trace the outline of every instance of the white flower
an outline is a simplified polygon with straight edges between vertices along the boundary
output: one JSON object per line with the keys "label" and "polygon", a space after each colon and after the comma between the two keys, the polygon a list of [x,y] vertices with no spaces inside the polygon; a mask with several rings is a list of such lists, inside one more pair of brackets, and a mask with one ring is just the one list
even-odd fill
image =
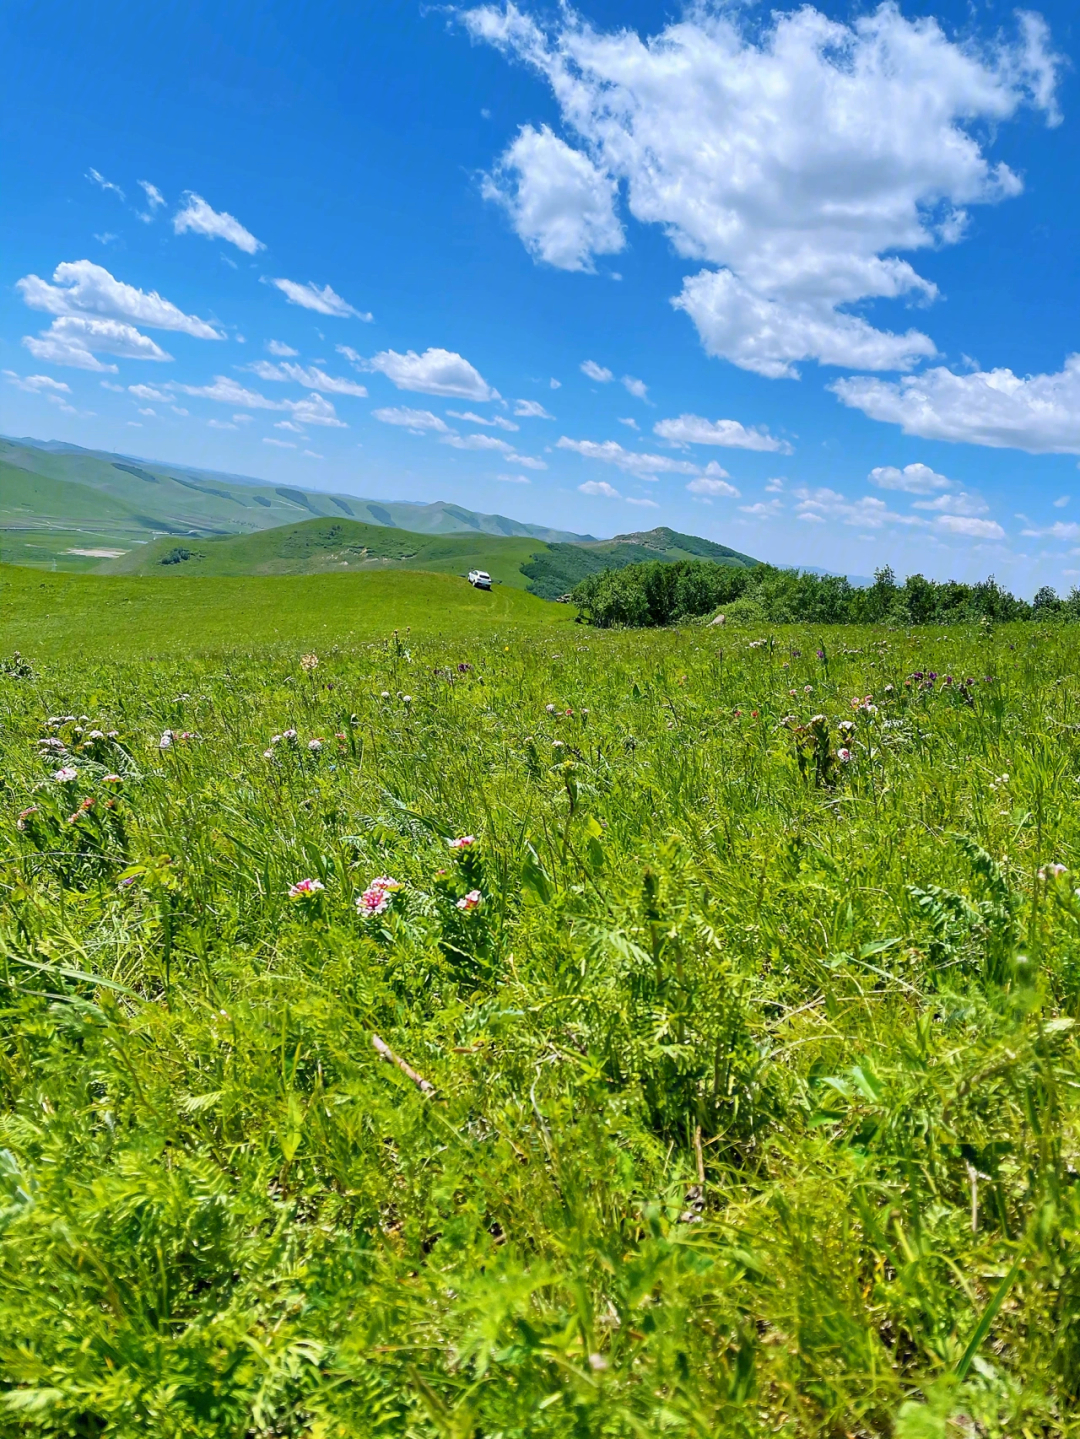
{"label": "white flower", "polygon": [[78,775],[77,769],[72,766],[64,766],[53,773],[53,779],[58,782],[69,782],[76,779]]}

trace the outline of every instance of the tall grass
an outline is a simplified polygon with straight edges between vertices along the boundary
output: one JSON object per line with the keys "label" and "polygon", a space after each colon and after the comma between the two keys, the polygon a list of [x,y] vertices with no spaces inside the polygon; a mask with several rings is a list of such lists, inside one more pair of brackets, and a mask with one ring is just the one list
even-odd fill
{"label": "tall grass", "polygon": [[763,634],[557,632],[327,649],[305,668],[300,647],[185,662],[9,664],[0,678],[3,909],[0,959],[0,1432],[23,1435],[594,1436],[1072,1434],[1080,1361],[1077,1015],[1080,1009],[1078,638],[1028,625],[989,633],[785,629]]}

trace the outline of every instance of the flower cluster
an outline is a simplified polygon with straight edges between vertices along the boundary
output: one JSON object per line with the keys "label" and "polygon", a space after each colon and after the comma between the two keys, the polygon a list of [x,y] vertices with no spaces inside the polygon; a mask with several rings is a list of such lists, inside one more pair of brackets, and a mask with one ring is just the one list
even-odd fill
{"label": "flower cluster", "polygon": [[176,743],[185,743],[198,737],[195,733],[186,731],[175,731],[165,728],[158,743],[158,748],[163,751],[170,750]]}
{"label": "flower cluster", "polygon": [[466,912],[470,912],[476,909],[480,904],[483,898],[481,893],[478,889],[473,889],[456,901],[456,908],[461,911]]}
{"label": "flower cluster", "polygon": [[312,897],[324,890],[325,886],[320,880],[312,878],[304,878],[293,884],[289,889],[288,894],[291,899],[303,899]]}
{"label": "flower cluster", "polygon": [[365,918],[381,915],[389,906],[392,896],[404,887],[400,882],[389,876],[381,876],[372,880],[355,902],[358,913]]}

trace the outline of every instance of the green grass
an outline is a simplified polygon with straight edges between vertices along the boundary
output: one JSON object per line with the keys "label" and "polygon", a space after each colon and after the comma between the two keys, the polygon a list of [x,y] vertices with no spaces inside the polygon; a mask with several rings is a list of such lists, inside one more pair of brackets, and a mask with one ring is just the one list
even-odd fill
{"label": "green grass", "polygon": [[[198,576],[276,575],[350,572],[400,568],[465,576],[471,568],[487,569],[497,582],[523,589],[529,584],[521,566],[547,545],[535,539],[474,534],[431,536],[343,519],[315,519],[246,535],[194,540],[160,539],[100,566],[101,573],[152,575],[161,578],[187,578]],[[180,549],[190,557],[175,563],[164,563]]]}
{"label": "green grass", "polygon": [[[508,587],[480,597],[446,577],[416,576],[442,604],[430,630],[404,635],[402,574],[162,583],[4,573],[5,640],[25,653],[0,674],[0,1429],[5,1435],[456,1439],[684,1436],[1053,1436],[1079,1433],[1080,1313],[1080,905],[1073,888],[1080,859],[1080,638],[1072,628],[596,632],[520,622],[525,614],[567,615]],[[381,913],[360,916],[355,901],[381,875],[398,881]],[[496,628],[483,601],[509,606]],[[302,878],[323,888],[290,899]]]}
{"label": "green grass", "polygon": [[265,643],[358,645],[398,628],[428,635],[487,632],[505,626],[565,628],[577,614],[573,607],[553,605],[506,584],[490,592],[476,591],[464,579],[420,572],[386,571],[339,575],[200,579],[180,577],[168,584],[158,579],[49,574],[13,566],[0,566],[0,647],[56,657],[77,651],[88,660],[109,657],[159,657],[228,652]]}

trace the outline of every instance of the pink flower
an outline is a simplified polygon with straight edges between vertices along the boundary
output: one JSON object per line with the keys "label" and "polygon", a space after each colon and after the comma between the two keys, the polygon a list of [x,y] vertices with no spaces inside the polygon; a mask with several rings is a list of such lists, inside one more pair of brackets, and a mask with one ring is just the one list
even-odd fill
{"label": "pink flower", "polygon": [[263,758],[270,760],[275,758],[275,752],[273,748],[269,748],[263,752]]}
{"label": "pink flower", "polygon": [[27,819],[39,811],[39,806],[31,806],[20,813],[17,820],[16,825],[17,830],[25,832]]}
{"label": "pink flower", "polygon": [[296,740],[297,736],[297,731],[293,728],[284,730],[280,738],[286,741],[292,742]]}
{"label": "pink flower", "polygon": [[473,890],[457,901],[456,907],[463,912],[470,912],[478,907],[482,899],[481,891]]}
{"label": "pink flower", "polygon": [[837,755],[841,762],[847,764],[852,758],[852,752],[847,747],[842,747],[837,750]]}
{"label": "pink flower", "polygon": [[288,892],[290,898],[297,899],[312,896],[321,891],[325,888],[322,882],[317,879],[305,878],[291,886]]}
{"label": "pink flower", "polygon": [[404,887],[402,883],[391,877],[387,876],[381,876],[370,881],[369,890],[391,893],[401,890]]}
{"label": "pink flower", "polygon": [[355,902],[358,913],[365,918],[382,914],[387,908],[390,902],[390,895],[388,891],[372,885],[359,896]]}
{"label": "pink flower", "polygon": [[468,849],[477,843],[476,837],[472,835],[466,835],[448,841],[448,845],[451,849],[458,850],[463,850]]}
{"label": "pink flower", "polygon": [[165,750],[171,748],[174,736],[171,730],[165,730],[160,738],[158,746],[160,750]]}
{"label": "pink flower", "polygon": [[78,772],[76,768],[72,766],[64,766],[56,771],[53,775],[54,780],[61,783],[73,781],[77,778]]}
{"label": "pink flower", "polygon": [[315,752],[321,750],[324,741],[320,738],[313,738],[307,742],[309,750]]}
{"label": "pink flower", "polygon": [[1038,872],[1039,879],[1044,881],[1051,878],[1057,878],[1067,873],[1067,867],[1059,863],[1053,863],[1042,868]]}
{"label": "pink flower", "polygon": [[113,774],[108,774],[103,777],[103,783],[114,784],[122,784],[122,778],[119,774],[111,773]]}

